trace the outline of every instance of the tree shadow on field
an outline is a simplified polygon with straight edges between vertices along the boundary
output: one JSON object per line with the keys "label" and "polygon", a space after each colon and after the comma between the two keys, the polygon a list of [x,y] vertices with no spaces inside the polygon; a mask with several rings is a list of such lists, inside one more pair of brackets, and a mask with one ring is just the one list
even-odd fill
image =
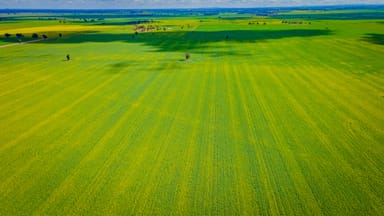
{"label": "tree shadow on field", "polygon": [[129,64],[128,63],[124,61],[125,62],[120,62],[114,63],[110,65],[111,67],[109,72],[115,74],[116,74],[120,72],[125,69],[125,68],[129,66]]}
{"label": "tree shadow on field", "polygon": [[206,32],[202,31],[182,32],[163,32],[141,33],[137,35],[131,34],[120,34],[92,33],[80,34],[71,36],[68,40],[53,41],[60,43],[74,43],[97,42],[102,42],[102,43],[118,41],[130,43],[141,43],[156,48],[157,51],[162,52],[173,51],[200,50],[204,50],[207,46],[212,47],[212,43],[220,42],[235,43],[243,43],[266,42],[269,40],[274,40],[286,38],[301,37],[311,37],[325,35],[330,35],[333,33],[329,30],[294,29],[296,30],[242,30],[220,31]]}
{"label": "tree shadow on field", "polygon": [[[271,40],[300,37],[300,38],[331,35],[333,31],[321,29],[295,29],[291,30],[239,30],[217,31],[189,31],[191,32],[182,31],[176,32],[172,31],[152,32],[133,34],[134,33],[117,34],[102,32],[84,32],[74,33],[59,40],[51,40],[43,43],[76,44],[94,42],[95,43],[121,42],[130,43],[138,43],[150,46],[159,52],[184,52],[188,51],[203,54],[207,52],[207,48],[220,50],[229,46],[233,46],[239,43],[246,43],[267,42]],[[248,55],[245,53],[229,52],[228,50],[224,52],[220,55]],[[218,42],[225,42],[219,45],[213,44]]]}
{"label": "tree shadow on field", "polygon": [[384,45],[384,34],[367,34],[361,39],[364,41],[369,42],[374,44],[383,45]]}

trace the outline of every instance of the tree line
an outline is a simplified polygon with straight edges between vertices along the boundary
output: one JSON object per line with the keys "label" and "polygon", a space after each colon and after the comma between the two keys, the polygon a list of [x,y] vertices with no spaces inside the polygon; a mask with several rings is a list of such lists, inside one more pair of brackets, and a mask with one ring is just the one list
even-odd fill
{"label": "tree line", "polygon": [[283,19],[282,24],[309,24],[310,26],[311,22],[296,21],[288,21],[284,20]]}
{"label": "tree line", "polygon": [[[39,39],[40,37],[45,40],[49,38],[48,37],[46,34],[42,34],[40,35],[36,33],[33,33],[31,36],[32,39]],[[21,40],[22,39],[27,37],[22,33],[16,33],[15,36],[20,42]],[[10,39],[12,36],[13,35],[9,33],[5,33],[4,36],[5,38]],[[60,38],[62,37],[62,33],[59,33],[58,36]]]}

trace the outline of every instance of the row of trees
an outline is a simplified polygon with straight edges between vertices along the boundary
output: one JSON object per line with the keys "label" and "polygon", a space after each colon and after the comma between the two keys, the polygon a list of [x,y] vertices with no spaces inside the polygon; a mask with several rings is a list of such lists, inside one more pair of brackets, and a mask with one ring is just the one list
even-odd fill
{"label": "row of trees", "polygon": [[[258,25],[262,23],[257,22],[249,22],[248,25],[252,25],[257,24]],[[265,25],[268,23],[264,22],[261,24]]]}
{"label": "row of trees", "polygon": [[[16,33],[15,35],[17,39],[21,39],[25,37],[25,35],[21,33]],[[32,39],[38,39],[39,37],[40,36],[36,33],[34,33],[31,35]],[[8,39],[11,38],[12,34],[8,33],[6,33],[5,32],[4,37]],[[48,39],[48,36],[46,34],[42,34],[41,37],[44,39]],[[62,37],[62,33],[59,33],[59,37]]]}
{"label": "row of trees", "polygon": [[[156,25],[146,25],[148,26],[142,25],[136,25],[134,30],[136,31],[134,32],[143,32],[160,31],[166,31],[167,29],[167,27],[160,26]],[[180,27],[183,29],[184,27],[185,26]]]}
{"label": "row of trees", "polygon": [[311,22],[306,22],[308,23],[301,21],[287,21],[283,20],[282,23],[285,24],[307,24],[311,25]]}

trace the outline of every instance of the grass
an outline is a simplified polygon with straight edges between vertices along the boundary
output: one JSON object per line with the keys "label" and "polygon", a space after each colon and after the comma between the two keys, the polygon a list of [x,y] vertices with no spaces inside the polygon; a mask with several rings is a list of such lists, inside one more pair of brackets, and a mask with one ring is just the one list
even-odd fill
{"label": "grass", "polygon": [[[175,26],[166,32],[140,33],[134,40],[132,26],[69,25],[67,31],[56,25],[36,26],[46,33],[65,32],[63,38],[25,45],[0,48],[0,215],[171,215],[380,215],[384,210],[383,158],[384,128],[384,75],[384,48],[381,41],[383,25],[377,22],[365,21],[315,21],[310,25],[284,25],[279,20],[271,21],[265,26],[248,26],[248,20],[220,20],[210,19],[200,22],[183,18],[178,24],[191,23],[191,29],[176,28],[178,20],[162,20],[160,25]],[[192,53],[190,61],[182,61],[186,52]],[[67,53],[72,57],[72,61],[64,61]]]}

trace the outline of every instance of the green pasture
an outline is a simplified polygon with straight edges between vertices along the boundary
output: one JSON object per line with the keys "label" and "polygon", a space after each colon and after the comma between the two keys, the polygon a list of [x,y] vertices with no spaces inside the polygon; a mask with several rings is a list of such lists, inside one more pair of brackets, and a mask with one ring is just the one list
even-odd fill
{"label": "green pasture", "polygon": [[[309,24],[283,24],[280,19],[263,18],[237,19],[198,18],[185,17],[156,20],[155,24],[168,29],[134,35],[134,25],[125,25],[122,19],[108,20],[103,24],[58,23],[53,21],[28,20],[0,23],[0,45],[15,43],[3,38],[4,32],[14,32],[48,34],[49,40],[0,48],[0,215],[382,215],[384,211],[384,26],[382,20],[314,20]],[[191,59],[185,60],[185,53],[190,53]],[[66,54],[71,55],[71,61],[66,61]],[[63,37],[57,38],[59,32]]]}

